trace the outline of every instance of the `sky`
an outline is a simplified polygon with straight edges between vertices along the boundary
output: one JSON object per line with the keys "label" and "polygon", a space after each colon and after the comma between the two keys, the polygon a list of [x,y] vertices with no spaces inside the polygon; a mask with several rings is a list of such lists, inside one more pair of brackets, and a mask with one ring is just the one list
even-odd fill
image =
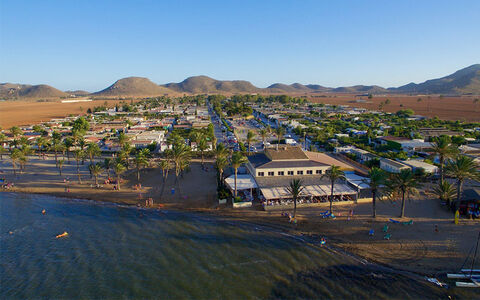
{"label": "sky", "polygon": [[288,83],[319,84],[332,87],[360,84],[389,87],[441,77],[480,61],[480,1],[427,1],[387,1],[275,0],[207,1],[146,1],[87,1],[36,1],[0,0],[0,82],[35,84],[48,84],[63,90],[81,89],[93,92],[104,88],[121,78],[131,76],[146,77],[156,83],[179,82],[190,76],[203,75],[222,80],[248,80],[260,88],[277,82]]}

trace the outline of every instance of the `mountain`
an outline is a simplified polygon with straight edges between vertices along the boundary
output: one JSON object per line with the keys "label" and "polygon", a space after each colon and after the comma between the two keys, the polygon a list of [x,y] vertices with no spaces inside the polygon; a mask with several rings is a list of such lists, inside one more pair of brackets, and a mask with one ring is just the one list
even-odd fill
{"label": "mountain", "polygon": [[432,94],[480,94],[480,64],[475,64],[460,70],[459,70],[452,74],[441,78],[429,80],[419,84],[412,83],[396,88],[391,88],[388,90],[400,93]]}
{"label": "mountain", "polygon": [[68,94],[50,86],[46,85],[28,85],[22,84],[2,83],[0,86],[0,98],[10,99],[27,98],[38,98],[36,99],[45,98],[53,98],[64,97],[68,96]]}
{"label": "mountain", "polygon": [[388,90],[379,86],[373,85],[374,86],[357,85],[355,86],[345,87],[341,87],[335,88],[331,90],[332,92],[341,93],[362,93],[377,94],[384,93],[388,92]]}
{"label": "mountain", "polygon": [[92,95],[97,96],[157,96],[172,93],[172,91],[164,87],[158,85],[150,81],[149,79],[141,77],[128,77],[116,81],[115,83],[105,89],[98,92],[93,93]]}
{"label": "mountain", "polygon": [[70,95],[77,96],[83,97],[81,96],[86,96],[90,94],[91,93],[83,90],[75,90],[73,91],[66,91],[64,92]]}
{"label": "mountain", "polygon": [[182,93],[190,93],[194,94],[209,93],[255,93],[260,91],[260,89],[256,87],[248,81],[234,80],[236,81],[224,81],[216,80],[207,76],[196,76],[190,77],[179,83],[169,83],[163,86],[174,91]]}

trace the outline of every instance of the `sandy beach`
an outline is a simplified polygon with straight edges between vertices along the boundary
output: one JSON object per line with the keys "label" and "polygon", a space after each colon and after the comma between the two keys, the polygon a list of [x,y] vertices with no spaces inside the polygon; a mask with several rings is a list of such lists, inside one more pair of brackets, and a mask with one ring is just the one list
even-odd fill
{"label": "sandy beach", "polygon": [[[220,215],[228,218],[256,223],[279,228],[288,233],[316,238],[327,237],[327,245],[359,256],[370,261],[400,269],[433,276],[438,272],[458,271],[475,243],[480,227],[480,222],[471,220],[461,219],[459,226],[454,224],[452,214],[436,200],[423,196],[407,202],[406,209],[406,218],[399,220],[400,202],[379,201],[377,205],[377,217],[374,221],[371,216],[371,203],[345,204],[334,204],[335,219],[324,219],[319,214],[327,209],[327,204],[318,207],[298,208],[298,225],[291,224],[280,214],[291,211],[280,206],[276,209],[267,211],[251,209],[239,209],[219,208],[216,204],[216,172],[210,163],[206,163],[207,170],[202,169],[200,163],[192,162],[190,171],[184,174],[184,178],[180,178],[179,184],[175,187],[175,173],[171,170],[162,194],[162,178],[161,171],[158,167],[147,168],[141,171],[142,189],[137,189],[136,170],[131,169],[122,175],[121,191],[114,190],[113,185],[103,184],[106,177],[105,171],[99,179],[101,186],[97,189],[87,170],[88,160],[81,168],[82,184],[78,183],[75,160],[71,160],[70,164],[65,163],[61,177],[55,167],[54,159],[51,155],[45,160],[33,155],[27,164],[25,172],[14,177],[10,160],[5,157],[0,163],[0,177],[14,183],[14,188],[3,191],[30,193],[40,193],[64,197],[87,199],[133,205],[145,205],[145,199],[153,198],[155,207],[195,210],[199,212]],[[411,225],[395,224],[388,220],[392,218],[401,221],[413,221]],[[388,224],[388,232],[391,236],[390,240],[384,240],[383,227]],[[371,228],[375,232],[373,236],[368,235]],[[353,217],[348,217],[350,210],[353,210]],[[438,233],[434,228],[438,225]]]}

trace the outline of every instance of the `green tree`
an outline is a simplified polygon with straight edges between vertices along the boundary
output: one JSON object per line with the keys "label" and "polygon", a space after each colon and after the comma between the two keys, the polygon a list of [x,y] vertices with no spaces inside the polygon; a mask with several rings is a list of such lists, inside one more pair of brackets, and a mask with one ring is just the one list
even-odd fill
{"label": "green tree", "polygon": [[234,152],[231,157],[231,164],[234,170],[234,196],[236,199],[237,195],[237,177],[238,169],[240,166],[248,161],[246,157],[239,152]]}
{"label": "green tree", "polygon": [[444,183],[440,183],[432,189],[432,194],[438,197],[440,201],[442,201],[446,202],[449,207],[452,199],[455,198],[457,192],[455,186],[446,181],[442,182]]}
{"label": "green tree", "polygon": [[102,165],[99,163],[97,163],[93,164],[93,163],[89,165],[89,169],[91,174],[93,175],[95,184],[97,187],[98,183],[98,176],[101,174],[102,170]]}
{"label": "green tree", "polygon": [[62,169],[64,165],[65,161],[64,159],[60,159],[59,161],[58,159],[57,166],[57,167],[59,171],[59,175],[62,176]]}
{"label": "green tree", "polygon": [[15,146],[16,148],[17,142],[17,138],[24,135],[23,131],[19,128],[20,127],[14,126],[10,128],[10,133],[12,134],[13,138],[13,143]]}
{"label": "green tree", "polygon": [[376,219],[376,201],[377,197],[380,187],[384,184],[386,179],[386,175],[384,171],[382,169],[375,167],[373,167],[369,172],[368,174],[369,180],[367,183],[369,186],[371,190],[372,194],[372,217]]}
{"label": "green tree", "polygon": [[345,173],[341,170],[339,166],[333,165],[325,172],[325,174],[321,177],[323,178],[327,178],[330,182],[331,186],[330,207],[329,212],[330,210],[330,214],[332,214],[332,210],[334,194],[334,186],[337,180],[345,180]]}
{"label": "green tree", "polygon": [[303,190],[304,188],[300,179],[295,179],[291,181],[289,187],[286,188],[288,192],[291,196],[293,200],[294,204],[293,218],[295,218],[296,217],[297,203],[298,198]]}
{"label": "green tree", "polygon": [[437,154],[439,158],[440,168],[440,184],[443,184],[444,180],[444,170],[445,160],[450,158],[454,158],[458,153],[458,148],[452,145],[448,136],[441,136],[434,139],[432,143],[432,149],[433,153]]}
{"label": "green tree", "polygon": [[251,130],[249,130],[247,134],[246,141],[248,146],[247,153],[249,155],[250,155],[250,151],[251,143],[255,141],[255,132]]}
{"label": "green tree", "polygon": [[276,149],[278,152],[278,146],[279,148],[280,141],[282,138],[285,132],[285,129],[283,127],[279,125],[276,129],[275,131],[277,136],[277,142]]}
{"label": "green tree", "polygon": [[83,117],[79,117],[73,122],[72,127],[72,132],[75,132],[81,135],[83,135],[88,131],[90,127],[88,121]]}
{"label": "green tree", "polygon": [[139,151],[136,153],[135,158],[134,160],[137,172],[137,182],[140,183],[140,172],[141,168],[147,166],[149,162],[148,159],[149,153],[148,149],[143,149],[148,151],[148,155],[147,153],[143,151]]}
{"label": "green tree", "polygon": [[78,180],[80,184],[82,183],[81,179],[80,168],[80,161],[82,161],[85,156],[85,154],[84,150],[80,149],[76,149],[74,152],[74,156],[76,161],[76,166],[78,178]]}
{"label": "green tree", "polygon": [[12,167],[14,172],[14,176],[16,176],[16,165],[20,159],[23,155],[21,151],[20,150],[15,148],[16,149],[13,149],[10,155],[10,158],[12,163]]}
{"label": "green tree", "polygon": [[74,142],[73,138],[69,137],[66,137],[63,142],[67,155],[67,160],[70,161],[70,151],[73,146],[74,146]]}
{"label": "green tree", "polygon": [[124,173],[126,170],[126,168],[120,160],[118,160],[113,164],[113,168],[117,178],[117,189],[119,192],[121,188],[120,183],[120,179],[121,181],[120,175]]}
{"label": "green tree", "polygon": [[103,167],[107,172],[107,178],[110,178],[110,171],[112,164],[113,163],[111,158],[105,158],[104,160]]}
{"label": "green tree", "polygon": [[88,143],[86,148],[86,152],[89,158],[90,162],[90,164],[93,164],[94,162],[95,157],[101,154],[101,152],[100,148],[97,143],[91,142],[89,143]]}
{"label": "green tree", "polygon": [[197,140],[197,150],[200,151],[201,157],[201,163],[203,168],[204,166],[204,154],[208,147],[206,136],[202,134],[202,135],[199,136]]}
{"label": "green tree", "polygon": [[264,128],[259,131],[259,134],[262,139],[263,145],[264,146],[265,146],[266,140],[267,136],[268,138],[269,132],[268,133],[267,129]]}
{"label": "green tree", "polygon": [[474,180],[480,180],[480,174],[478,170],[478,166],[473,159],[467,156],[459,155],[455,160],[447,162],[445,169],[447,175],[452,177],[456,179],[457,183],[457,197],[456,201],[457,205],[459,205],[463,188],[463,184],[465,180],[469,179]]}
{"label": "green tree", "polygon": [[402,199],[401,210],[400,218],[403,218],[405,213],[405,196],[417,193],[417,189],[419,186],[417,179],[414,174],[410,169],[405,169],[400,172],[401,173],[393,174],[387,184],[387,186],[391,195],[394,196],[400,194]]}

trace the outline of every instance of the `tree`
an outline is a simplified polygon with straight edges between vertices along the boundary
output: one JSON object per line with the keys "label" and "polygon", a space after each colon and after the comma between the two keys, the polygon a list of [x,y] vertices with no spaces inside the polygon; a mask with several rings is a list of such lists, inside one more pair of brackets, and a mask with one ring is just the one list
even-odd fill
{"label": "tree", "polygon": [[54,151],[56,165],[58,165],[58,152],[62,152],[64,148],[63,144],[61,144],[59,140],[53,139],[52,140],[52,145],[50,147],[52,151]]}
{"label": "tree", "polygon": [[249,155],[250,155],[250,151],[251,143],[255,141],[255,132],[251,130],[249,130],[247,134],[246,141],[248,146],[247,153]]}
{"label": "tree", "polygon": [[120,175],[125,172],[126,168],[120,160],[116,160],[113,165],[113,168],[117,177],[117,190],[120,191]]}
{"label": "tree", "polygon": [[442,182],[444,183],[440,183],[432,189],[432,194],[438,197],[440,201],[445,202],[446,202],[449,207],[451,203],[451,201],[456,195],[457,191],[455,187],[453,185],[446,181]]}
{"label": "tree", "polygon": [[129,138],[130,137],[126,136],[124,132],[120,132],[118,135],[117,140],[118,145],[121,147],[126,143],[128,142]]}
{"label": "tree", "polygon": [[70,150],[73,146],[74,144],[74,140],[70,137],[66,137],[63,142],[67,155],[67,160],[70,161]]}
{"label": "tree", "polygon": [[32,150],[31,146],[27,145],[23,145],[20,151],[21,151],[21,155],[22,154],[19,160],[20,166],[21,166],[21,170],[22,172],[25,171],[25,166],[28,161],[28,156],[31,155],[33,150]]}
{"label": "tree", "polygon": [[80,184],[82,183],[81,178],[80,169],[79,164],[80,166],[80,161],[84,159],[85,154],[84,150],[80,149],[78,149],[74,151],[74,158],[75,156],[77,170],[78,180]]}
{"label": "tree", "polygon": [[39,158],[41,154],[41,153],[44,149],[44,148],[48,146],[48,141],[43,137],[39,137],[35,140],[37,147],[37,148],[39,152]]}
{"label": "tree", "polygon": [[22,152],[18,149],[13,149],[13,150],[10,155],[10,158],[12,163],[12,167],[14,172],[14,176],[16,176],[16,164],[20,159],[22,156]]}
{"label": "tree", "polygon": [[174,145],[171,152],[171,156],[174,163],[175,169],[175,184],[176,186],[178,182],[178,178],[180,174],[185,168],[188,164],[190,160],[191,156],[191,151],[190,147],[189,147],[183,143],[179,143],[179,144]]}
{"label": "tree", "polygon": [[162,189],[160,195],[162,198],[165,185],[168,175],[169,171],[172,167],[170,158],[167,155],[167,158],[163,160],[160,161],[159,166],[162,170]]}
{"label": "tree", "polygon": [[370,181],[366,182],[369,186],[371,190],[372,194],[372,217],[376,219],[376,202],[377,194],[380,188],[385,182],[386,176],[385,172],[381,169],[376,167],[374,167],[369,171],[368,176]]}
{"label": "tree", "polygon": [[23,131],[18,127],[16,126],[14,126],[10,128],[10,131],[13,137],[13,143],[15,146],[16,148],[17,143],[17,139],[18,137],[23,135]]}
{"label": "tree", "polygon": [[110,169],[112,165],[112,159],[108,158],[106,158],[104,159],[103,168],[105,168],[107,172],[107,179],[110,178]]}
{"label": "tree", "polygon": [[231,164],[234,169],[234,195],[235,199],[237,195],[237,175],[238,169],[240,166],[248,161],[246,157],[239,152],[234,152],[231,157]]}
{"label": "tree", "polygon": [[84,135],[87,130],[88,132],[89,126],[90,128],[88,121],[86,121],[84,117],[79,117],[73,122],[72,127],[72,131],[81,135]]}
{"label": "tree", "polygon": [[65,162],[65,160],[63,159],[59,160],[58,159],[57,166],[59,171],[59,175],[62,176],[62,169]]}
{"label": "tree", "polygon": [[100,175],[102,171],[102,165],[100,163],[96,163],[94,164],[90,164],[89,167],[90,172],[93,176],[94,177],[95,185],[98,185],[98,175]]}
{"label": "tree", "polygon": [[90,160],[90,164],[93,164],[94,162],[95,156],[97,156],[101,154],[101,152],[100,148],[97,143],[91,142],[87,144],[86,152]]}
{"label": "tree", "polygon": [[439,137],[434,139],[433,143],[432,144],[432,151],[438,155],[439,156],[440,170],[440,184],[443,184],[444,180],[444,170],[445,160],[456,156],[458,152],[458,149],[450,143],[450,138],[447,136],[441,136]]}
{"label": "tree", "polygon": [[402,199],[400,219],[404,217],[405,205],[405,196],[417,193],[417,189],[419,185],[417,179],[414,174],[410,169],[404,169],[399,173],[393,174],[387,184],[388,189],[390,194],[393,196],[400,194]]}
{"label": "tree", "polygon": [[208,149],[207,140],[205,135],[202,134],[198,137],[197,142],[197,150],[200,151],[201,155],[201,159],[202,167],[204,167],[204,152]]}
{"label": "tree", "polygon": [[137,172],[137,182],[140,183],[140,172],[141,168],[148,165],[148,157],[149,153],[148,149],[143,149],[148,151],[148,155],[146,152],[142,151],[138,151],[136,155],[134,160]]}
{"label": "tree", "polygon": [[267,129],[264,128],[259,131],[259,134],[262,139],[263,145],[265,148],[266,138],[267,138],[269,134],[267,130]]}
{"label": "tree", "polygon": [[480,172],[477,170],[478,166],[473,159],[467,156],[459,155],[455,160],[447,162],[445,169],[447,175],[455,178],[457,182],[457,197],[456,202],[459,206],[464,181],[468,179],[475,180],[480,180]]}
{"label": "tree", "polygon": [[302,181],[299,179],[295,179],[291,181],[289,187],[285,188],[292,197],[294,204],[293,218],[297,217],[296,216],[297,200],[304,188],[302,185]]}
{"label": "tree", "polygon": [[345,173],[341,170],[339,166],[333,165],[326,171],[326,172],[322,177],[322,178],[326,178],[330,181],[331,185],[330,207],[330,214],[332,214],[332,209],[334,193],[334,186],[336,181],[339,180],[345,180]]}
{"label": "tree", "polygon": [[278,126],[275,131],[277,136],[277,142],[276,149],[278,152],[278,146],[279,148],[280,141],[282,138],[285,132],[285,130],[282,126]]}
{"label": "tree", "polygon": [[0,145],[0,160],[3,160],[3,156],[7,151],[3,145]]}

